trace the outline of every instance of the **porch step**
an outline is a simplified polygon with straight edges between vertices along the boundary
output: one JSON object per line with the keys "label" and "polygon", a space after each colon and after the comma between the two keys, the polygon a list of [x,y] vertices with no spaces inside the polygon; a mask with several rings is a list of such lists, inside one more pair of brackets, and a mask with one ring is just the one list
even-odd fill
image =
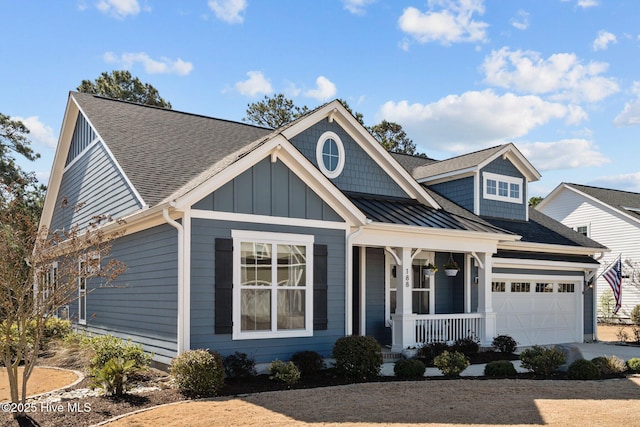
{"label": "porch step", "polygon": [[399,360],[403,358],[403,355],[400,353],[391,352],[391,350],[383,348],[382,347],[382,352],[383,362],[387,363],[388,362],[393,362]]}

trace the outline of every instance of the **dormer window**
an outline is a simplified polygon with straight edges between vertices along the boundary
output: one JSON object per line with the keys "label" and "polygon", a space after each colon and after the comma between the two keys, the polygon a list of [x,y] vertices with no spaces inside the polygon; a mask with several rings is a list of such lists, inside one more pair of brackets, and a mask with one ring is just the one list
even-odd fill
{"label": "dormer window", "polygon": [[486,172],[483,174],[484,186],[484,198],[486,199],[503,201],[513,203],[522,203],[523,185],[523,179],[515,177],[495,174]]}

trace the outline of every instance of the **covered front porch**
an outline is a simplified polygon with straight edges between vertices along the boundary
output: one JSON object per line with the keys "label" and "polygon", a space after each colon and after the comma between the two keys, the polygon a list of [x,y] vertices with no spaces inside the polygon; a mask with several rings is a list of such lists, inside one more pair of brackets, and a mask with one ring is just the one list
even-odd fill
{"label": "covered front porch", "polygon": [[[428,237],[398,230],[394,233],[377,230],[355,236],[352,248],[352,267],[351,318],[347,320],[352,329],[347,333],[373,336],[384,346],[389,347],[394,352],[432,342],[452,342],[461,338],[472,337],[483,346],[489,346],[496,335],[496,317],[493,310],[491,289],[492,257],[498,242],[479,239],[462,239],[462,235],[450,231],[439,236],[432,234]],[[454,262],[460,267],[454,277],[445,273],[445,265]],[[390,242],[386,246],[375,245],[374,239]]]}

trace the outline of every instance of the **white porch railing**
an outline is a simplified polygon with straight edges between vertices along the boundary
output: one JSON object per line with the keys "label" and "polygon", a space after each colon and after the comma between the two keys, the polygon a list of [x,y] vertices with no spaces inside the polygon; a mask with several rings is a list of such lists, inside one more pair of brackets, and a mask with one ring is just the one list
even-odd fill
{"label": "white porch railing", "polygon": [[415,341],[416,345],[435,342],[453,342],[460,338],[472,337],[480,341],[484,341],[484,315],[481,313],[458,313],[454,314],[415,315]]}

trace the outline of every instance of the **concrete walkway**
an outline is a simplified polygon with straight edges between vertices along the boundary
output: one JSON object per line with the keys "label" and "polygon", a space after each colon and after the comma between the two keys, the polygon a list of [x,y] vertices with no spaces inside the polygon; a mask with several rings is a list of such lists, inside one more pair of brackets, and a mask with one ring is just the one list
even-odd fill
{"label": "concrete walkway", "polygon": [[[601,356],[616,356],[626,361],[635,357],[640,358],[640,347],[635,346],[617,345],[613,343],[605,342],[596,342],[592,343],[577,343],[567,344],[568,346],[575,347],[579,350],[583,358],[589,360]],[[470,376],[483,376],[484,372],[485,364],[477,364],[470,366],[461,373],[461,377]],[[394,376],[394,362],[383,363],[380,373],[384,376]],[[430,377],[443,376],[439,369],[434,367],[427,367],[424,375]],[[522,368],[518,359],[512,362],[517,371],[522,373],[529,372]]]}

